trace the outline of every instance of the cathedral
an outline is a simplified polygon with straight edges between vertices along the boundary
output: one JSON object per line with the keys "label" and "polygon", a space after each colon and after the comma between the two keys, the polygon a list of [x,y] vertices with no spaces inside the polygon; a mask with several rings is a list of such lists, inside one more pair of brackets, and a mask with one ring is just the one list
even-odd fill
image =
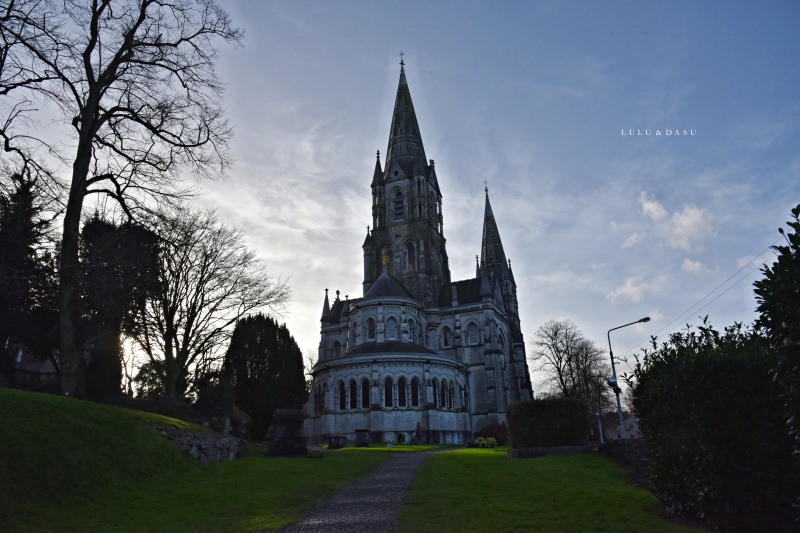
{"label": "cathedral", "polygon": [[372,182],[372,222],[363,244],[363,297],[341,300],[338,290],[332,303],[326,289],[321,318],[321,340],[306,412],[304,432],[308,442],[347,442],[353,444],[405,442],[462,444],[471,441],[483,427],[505,423],[505,412],[511,403],[532,398],[532,392],[519,316],[516,283],[505,253],[486,190],[482,240],[474,278],[451,281],[444,233],[442,196],[433,159],[427,160],[402,61],[400,75],[384,165],[378,152]]}

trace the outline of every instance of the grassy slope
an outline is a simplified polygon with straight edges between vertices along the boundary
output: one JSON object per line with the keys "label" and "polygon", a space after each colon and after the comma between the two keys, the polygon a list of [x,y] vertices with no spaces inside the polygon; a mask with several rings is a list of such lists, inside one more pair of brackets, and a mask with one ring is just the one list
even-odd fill
{"label": "grassy slope", "polygon": [[487,450],[469,449],[435,454],[424,463],[409,489],[400,518],[402,532],[519,531],[646,531],[693,531],[667,522],[657,516],[662,508],[649,492],[632,486],[625,472],[606,458],[590,454],[511,460],[505,458],[503,449]]}
{"label": "grassy slope", "polygon": [[388,458],[390,454],[349,451],[325,452],[324,459],[265,458],[262,453],[229,463],[205,466],[181,454],[176,447],[152,428],[156,426],[186,426],[183,422],[152,414],[60,397],[0,388],[0,530],[8,531],[269,531],[299,520],[340,486],[364,475]]}
{"label": "grassy slope", "polygon": [[64,500],[79,499],[91,492],[138,481],[155,474],[176,473],[190,469],[193,463],[154,430],[153,426],[187,426],[183,422],[156,415],[51,395],[32,393],[0,387],[0,496],[0,518],[14,508],[28,504],[49,505]]}

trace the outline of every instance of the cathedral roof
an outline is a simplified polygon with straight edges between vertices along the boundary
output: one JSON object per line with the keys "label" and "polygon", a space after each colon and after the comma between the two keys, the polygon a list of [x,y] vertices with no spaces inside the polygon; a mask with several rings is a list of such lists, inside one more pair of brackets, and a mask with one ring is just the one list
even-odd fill
{"label": "cathedral roof", "polygon": [[363,298],[364,300],[384,297],[399,297],[415,299],[409,290],[396,278],[384,270],[378,278],[373,283]]}
{"label": "cathedral roof", "polygon": [[452,294],[452,287],[455,287],[459,305],[464,304],[476,303],[481,301],[481,278],[474,278],[472,279],[462,280],[443,285],[440,294],[440,306],[445,307],[450,307],[453,305]]}
{"label": "cathedral roof", "polygon": [[399,163],[409,175],[425,174],[428,165],[418,123],[404,70],[404,64],[401,60],[401,70],[391,126],[386,158],[385,168],[390,168],[393,162]]}

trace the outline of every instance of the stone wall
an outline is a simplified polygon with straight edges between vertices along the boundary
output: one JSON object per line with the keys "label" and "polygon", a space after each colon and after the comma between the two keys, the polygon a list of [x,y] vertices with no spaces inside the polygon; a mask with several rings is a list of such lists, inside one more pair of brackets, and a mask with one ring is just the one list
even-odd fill
{"label": "stone wall", "polygon": [[234,460],[239,454],[247,441],[232,436],[212,433],[201,433],[175,428],[156,428],[160,434],[176,443],[184,453],[205,463],[211,463]]}

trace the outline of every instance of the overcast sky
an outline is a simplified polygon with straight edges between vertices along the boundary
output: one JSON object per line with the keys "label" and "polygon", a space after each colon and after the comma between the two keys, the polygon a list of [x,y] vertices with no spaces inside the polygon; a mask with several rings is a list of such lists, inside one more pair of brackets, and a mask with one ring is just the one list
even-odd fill
{"label": "overcast sky", "polygon": [[226,1],[222,3],[245,33],[244,48],[223,50],[218,71],[226,83],[225,104],[235,135],[232,148],[235,161],[227,180],[208,184],[202,202],[217,209],[223,219],[242,228],[248,245],[257,251],[274,277],[288,278],[293,294],[284,319],[304,353],[317,351],[324,288],[355,298],[362,296],[362,243],[371,219],[371,182],[376,150],[386,150],[402,50],[409,84],[428,157],[434,159],[443,197],[444,230],[453,281],[473,277],[480,247],[485,183],[517,284],[523,332],[529,345],[540,325],[550,319],[568,319],[600,347],[607,350],[606,330],[649,315],[653,321],[612,333],[614,352],[620,357],[640,350],[652,335],[665,336],[706,314],[717,327],[755,319],[752,285],[800,194],[800,3],[794,1],[747,2],[441,1]]}

